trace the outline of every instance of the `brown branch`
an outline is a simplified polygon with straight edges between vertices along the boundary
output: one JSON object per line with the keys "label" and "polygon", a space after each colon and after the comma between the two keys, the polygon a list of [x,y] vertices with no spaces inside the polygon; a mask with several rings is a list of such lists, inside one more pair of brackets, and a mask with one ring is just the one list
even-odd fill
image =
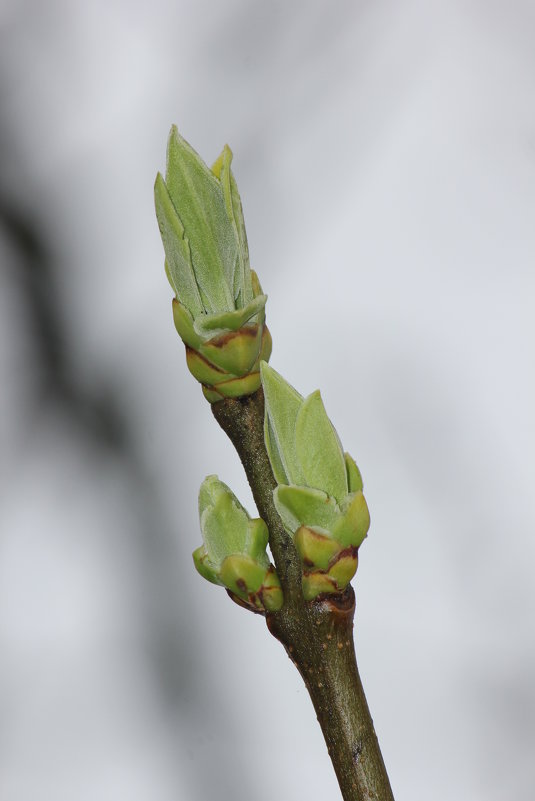
{"label": "brown branch", "polygon": [[236,448],[245,469],[259,513],[269,528],[270,546],[284,593],[285,602],[281,611],[266,615],[268,629],[283,645],[304,679],[316,712],[339,783],[344,801],[394,801],[388,778],[357,668],[353,639],[353,622],[355,607],[355,595],[350,585],[342,595],[323,596],[308,603],[304,600],[301,589],[302,564],[291,539],[283,527],[273,502],[273,490],[276,486],[264,443],[264,402],[262,388],[252,395],[236,399],[226,399],[212,405],[213,414]]}

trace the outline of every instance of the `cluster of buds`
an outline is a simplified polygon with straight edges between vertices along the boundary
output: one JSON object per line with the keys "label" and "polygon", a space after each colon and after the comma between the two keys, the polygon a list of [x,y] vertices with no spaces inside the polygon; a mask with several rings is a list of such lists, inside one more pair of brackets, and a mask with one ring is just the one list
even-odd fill
{"label": "cluster of buds", "polygon": [[[304,398],[267,364],[271,351],[271,338],[265,323],[266,297],[250,264],[242,207],[237,185],[231,169],[232,153],[226,145],[211,170],[173,126],[169,137],[165,180],[159,173],[155,183],[156,212],[166,257],[165,269],[174,293],[173,312],[175,327],[185,344],[188,369],[202,385],[203,393],[210,403],[253,394],[263,385],[265,400],[265,443],[275,479],[274,502],[286,530],[292,537],[303,563],[303,592],[307,601],[325,593],[342,593],[357,570],[358,549],[369,528],[369,513],[362,491],[362,477],[353,459],[344,452],[317,391]],[[263,520],[251,518],[228,487],[212,475],[200,487],[199,508],[204,544],[193,553],[198,572],[213,583],[225,586],[237,601],[257,611],[278,611],[284,604],[279,578],[266,553],[269,532]]]}
{"label": "cluster of buds", "polygon": [[173,126],[168,141],[166,177],[158,174],[155,184],[156,213],[166,256],[165,269],[174,293],[173,312],[175,326],[186,347],[186,356],[189,369],[202,386],[205,397],[212,403],[227,397],[231,398],[251,394],[260,387],[259,365],[261,360],[268,360],[271,353],[271,338],[265,323],[266,296],[262,292],[257,276],[250,268],[246,234],[241,202],[236,182],[231,169],[232,153],[226,145],[211,170]]}
{"label": "cluster of buds", "polygon": [[265,399],[265,442],[273,473],[278,485],[274,491],[274,503],[286,529],[292,536],[303,563],[303,594],[308,601],[323,593],[338,593],[344,590],[356,572],[358,561],[358,549],[368,531],[370,518],[363,492],[362,478],[355,462],[348,453],[344,453],[338,436],[326,413],[319,390],[304,398],[266,363],[261,363],[261,376]]}
{"label": "cluster of buds", "polygon": [[193,554],[194,564],[199,573],[210,582],[226,587],[238,602],[256,611],[278,611],[283,605],[283,593],[274,567],[270,562],[266,550],[268,542],[268,528],[261,518],[252,519],[228,487],[214,475],[207,477],[201,486],[199,494],[199,512],[203,543]]}

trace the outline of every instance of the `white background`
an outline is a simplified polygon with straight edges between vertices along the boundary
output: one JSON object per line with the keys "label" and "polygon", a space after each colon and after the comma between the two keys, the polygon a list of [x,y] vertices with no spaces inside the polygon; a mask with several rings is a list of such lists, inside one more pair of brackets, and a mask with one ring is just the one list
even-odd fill
{"label": "white background", "polygon": [[272,364],[304,394],[319,386],[342,441],[361,466],[373,522],[357,574],[356,640],[361,673],[397,801],[532,801],[535,793],[535,595],[534,421],[535,5],[528,0],[493,1],[225,2],[3,0],[0,36],[0,263],[0,801],[303,801],[340,797],[321,735],[300,678],[259,617],[248,615],[194,573],[190,552],[200,543],[196,507],[197,488],[207,473],[218,473],[254,511],[241,467],[185,367],[182,344],[174,332],[152,197],[154,174],[164,167],[167,132],[173,122],[209,163],[230,143],[246,216],[252,262],[269,297],[268,320],[274,339]]}

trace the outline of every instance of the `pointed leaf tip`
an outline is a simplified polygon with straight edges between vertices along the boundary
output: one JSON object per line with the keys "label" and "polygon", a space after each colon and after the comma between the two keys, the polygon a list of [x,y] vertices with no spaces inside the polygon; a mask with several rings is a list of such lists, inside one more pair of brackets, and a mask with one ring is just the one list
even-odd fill
{"label": "pointed leaf tip", "polygon": [[353,493],[363,489],[363,480],[359,469],[355,461],[347,451],[344,455],[346,466],[349,492]]}
{"label": "pointed leaf tip", "polygon": [[348,492],[346,467],[343,453],[338,436],[326,412],[319,390],[309,394],[300,407],[295,426],[295,438],[297,457],[305,479],[305,484],[322,490],[340,502]]}
{"label": "pointed leaf tip", "polygon": [[225,144],[220,155],[218,157],[212,166],[211,169],[212,172],[219,181],[221,178],[221,172],[224,163],[230,167],[233,157],[233,153],[230,147],[226,144]]}

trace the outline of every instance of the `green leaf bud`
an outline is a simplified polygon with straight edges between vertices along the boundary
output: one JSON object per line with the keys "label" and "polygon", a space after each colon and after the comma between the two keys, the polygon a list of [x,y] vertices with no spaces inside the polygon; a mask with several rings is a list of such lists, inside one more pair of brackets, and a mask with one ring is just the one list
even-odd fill
{"label": "green leaf bud", "polygon": [[252,519],[233,493],[216,475],[207,477],[201,486],[199,494],[199,513],[204,544],[193,553],[194,564],[199,573],[210,582],[224,586],[247,605],[261,611],[274,611],[282,606],[282,593],[279,580],[274,568],[270,563],[266,550],[268,542],[268,531],[265,522],[261,518]]}
{"label": "green leaf bud", "polygon": [[277,485],[273,494],[274,504],[285,528],[292,535],[303,564],[303,591],[308,600],[320,593],[342,592],[357,569],[357,550],[366,536],[370,522],[369,512],[362,490],[362,476],[350,454],[344,453],[337,433],[327,415],[319,392],[314,392],[305,399],[266,363],[260,363],[260,369],[265,398],[265,444]]}
{"label": "green leaf bud", "polygon": [[182,224],[189,241],[192,265],[204,309],[208,313],[234,309],[232,291],[238,246],[235,235],[229,223],[220,182],[190,145],[179,134],[177,128],[173,126],[169,135],[167,157],[166,184],[171,201]]}
{"label": "green leaf bud", "polygon": [[[188,351],[188,366],[193,375],[202,383],[205,396],[212,402],[255,392],[260,386],[259,363],[261,359],[268,359],[271,352],[271,339],[265,325],[265,306],[266,300],[256,276],[250,268],[247,240],[240,196],[231,168],[232,154],[227,145],[211,170],[173,126],[169,137],[165,180],[159,173],[155,183],[156,213],[166,256],[166,272],[175,294],[173,314],[176,329],[190,351],[196,351],[202,359],[196,358]],[[252,373],[256,374],[254,380],[241,382]]]}
{"label": "green leaf bud", "polygon": [[249,516],[232,491],[214,475],[207,477],[201,486],[199,494],[199,514],[204,544],[212,564],[219,568],[223,560],[231,554],[244,552],[247,540]]}
{"label": "green leaf bud", "polygon": [[260,369],[265,398],[265,442],[275,478],[278,483],[312,487],[323,491],[328,495],[339,501],[348,494],[347,468],[338,436],[326,413],[319,391],[314,392],[305,399],[274,370],[264,363],[260,363]]}

